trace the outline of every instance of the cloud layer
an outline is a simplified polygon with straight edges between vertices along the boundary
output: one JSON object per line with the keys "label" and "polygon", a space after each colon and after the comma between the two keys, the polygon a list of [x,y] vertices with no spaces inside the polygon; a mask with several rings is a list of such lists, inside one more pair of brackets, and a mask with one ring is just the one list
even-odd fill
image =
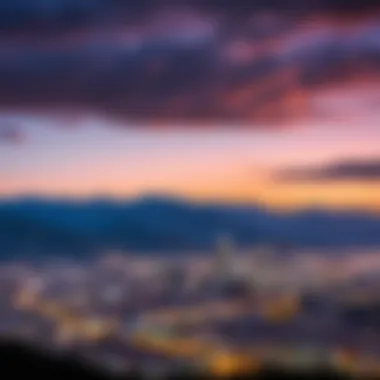
{"label": "cloud layer", "polygon": [[[278,121],[303,114],[308,93],[317,85],[351,79],[353,74],[362,73],[380,74],[380,18],[362,22],[346,21],[341,27],[341,17],[317,16],[318,22],[313,24],[309,16],[344,9],[342,1],[310,1],[307,6],[299,0],[259,1],[249,7],[239,0],[233,8],[225,1],[212,6],[200,1],[180,1],[175,8],[168,2],[148,1],[86,0],[24,1],[0,3],[0,107],[4,109],[57,109],[95,112],[123,120],[174,121],[193,122],[197,121],[226,122]],[[347,9],[362,9],[368,2],[344,2]]]}
{"label": "cloud layer", "polygon": [[179,0],[174,3],[169,0],[55,0],[48,1],[39,0],[14,0],[10,1],[1,1],[0,6],[0,27],[8,32],[16,32],[30,29],[37,32],[48,30],[70,29],[77,26],[98,25],[110,20],[114,22],[127,19],[131,21],[139,18],[144,18],[164,8],[185,7],[204,12],[211,12],[215,14],[228,15],[245,14],[249,12],[265,10],[276,11],[285,11],[302,14],[318,11],[354,12],[368,8],[373,8],[375,2],[371,0],[310,0],[306,2],[302,0],[257,0],[249,3],[244,0],[209,2],[202,0]]}
{"label": "cloud layer", "polygon": [[380,181],[380,158],[376,158],[369,160],[351,160],[336,162],[325,166],[302,169],[292,169],[280,172],[277,178],[288,181],[344,181],[349,180],[372,181]]}

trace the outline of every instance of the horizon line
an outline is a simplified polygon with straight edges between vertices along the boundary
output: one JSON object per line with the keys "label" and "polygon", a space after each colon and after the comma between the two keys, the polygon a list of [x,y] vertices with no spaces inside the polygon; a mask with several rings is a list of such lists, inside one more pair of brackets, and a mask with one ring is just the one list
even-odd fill
{"label": "horizon line", "polygon": [[205,205],[254,207],[265,211],[285,213],[292,213],[314,211],[326,212],[347,213],[353,212],[356,213],[380,215],[380,208],[376,207],[368,207],[348,205],[337,205],[333,206],[320,203],[315,203],[295,205],[273,205],[255,200],[244,200],[212,198],[197,198],[181,195],[174,195],[169,193],[151,192],[146,192],[141,194],[118,196],[107,194],[69,195],[47,194],[35,194],[31,193],[19,194],[0,194],[0,203],[5,202],[31,201],[50,202],[90,203],[101,201],[111,203],[125,202],[130,203],[147,200],[164,200],[193,205]]}

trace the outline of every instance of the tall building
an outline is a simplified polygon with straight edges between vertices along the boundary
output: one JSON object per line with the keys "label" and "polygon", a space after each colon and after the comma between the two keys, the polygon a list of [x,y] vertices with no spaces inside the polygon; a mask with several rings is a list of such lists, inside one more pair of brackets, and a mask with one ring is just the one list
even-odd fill
{"label": "tall building", "polygon": [[261,288],[267,288],[269,284],[272,280],[274,273],[274,261],[275,263],[274,255],[274,251],[273,246],[267,244],[261,246],[257,248],[254,254],[251,281]]}
{"label": "tall building", "polygon": [[223,282],[229,279],[233,273],[234,261],[233,263],[234,249],[233,242],[230,236],[226,235],[220,235],[216,242],[216,249],[214,273],[218,280]]}
{"label": "tall building", "polygon": [[159,268],[159,273],[160,283],[162,291],[162,295],[164,299],[173,301],[176,298],[181,298],[185,291],[186,287],[187,273],[184,267],[180,263],[164,261]]}
{"label": "tall building", "polygon": [[166,268],[165,274],[169,287],[170,287],[178,292],[183,290],[187,274],[183,266],[179,264],[175,263],[171,263],[173,264],[169,264]]}
{"label": "tall building", "polygon": [[231,237],[227,235],[221,235],[217,240],[215,259],[214,276],[213,274],[214,282],[212,287],[213,289],[214,295],[230,298],[234,298],[248,295],[251,291],[251,287],[246,277],[242,273],[238,273],[236,265],[237,265],[237,258],[235,258],[235,248]]}

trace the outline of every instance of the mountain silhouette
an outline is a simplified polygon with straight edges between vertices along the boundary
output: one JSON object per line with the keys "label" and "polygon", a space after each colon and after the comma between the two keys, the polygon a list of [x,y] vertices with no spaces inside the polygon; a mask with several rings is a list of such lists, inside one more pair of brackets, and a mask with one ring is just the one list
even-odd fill
{"label": "mountain silhouette", "polygon": [[141,252],[168,252],[212,249],[218,235],[226,233],[233,237],[238,245],[244,247],[259,244],[286,244],[295,248],[314,247],[318,248],[380,246],[380,216],[353,211],[307,210],[292,212],[275,212],[253,205],[236,205],[217,203],[198,203],[167,197],[144,197],[136,199],[123,201],[100,199],[94,199],[86,201],[34,198],[5,199],[0,202],[0,246],[1,258],[31,257],[50,255],[69,255],[76,257],[89,255],[107,250],[117,249]]}

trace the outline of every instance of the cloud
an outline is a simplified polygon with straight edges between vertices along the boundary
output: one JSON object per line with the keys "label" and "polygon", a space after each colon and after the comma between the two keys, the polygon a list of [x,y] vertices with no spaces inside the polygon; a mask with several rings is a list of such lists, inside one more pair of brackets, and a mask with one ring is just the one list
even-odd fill
{"label": "cloud", "polygon": [[280,180],[291,181],[340,181],[352,180],[367,181],[380,181],[380,157],[367,160],[349,160],[332,163],[328,165],[319,167],[299,168],[288,169],[279,172],[275,177]]}
{"label": "cloud", "polygon": [[[79,26],[104,24],[108,21],[132,20],[145,17],[164,8],[174,8],[172,1],[168,0],[54,0],[47,1],[40,0],[14,0],[10,1],[1,1],[0,6],[0,26],[3,31],[12,32],[30,30],[38,32],[45,31],[68,29]],[[303,14],[318,11],[337,11],[342,12],[362,10],[366,7],[373,7],[375,2],[371,0],[310,0],[306,2],[301,0],[261,0],[250,3],[244,0],[236,0],[232,3],[229,1],[207,2],[203,0],[179,0],[176,7],[185,7],[205,12],[206,11],[226,15],[246,14],[253,11],[265,10],[278,11],[289,11],[293,13]]]}
{"label": "cloud", "polygon": [[0,143],[2,142],[18,144],[23,142],[25,137],[23,133],[18,127],[19,126],[15,124],[10,122],[0,122]]}
{"label": "cloud", "polygon": [[[304,26],[305,15],[322,10],[341,9],[343,3],[339,1],[313,1],[304,6],[298,0],[287,0],[285,8],[283,0],[259,1],[249,7],[239,0],[232,8],[229,2],[215,2],[219,5],[208,5],[203,1],[181,1],[175,8],[165,1],[76,0],[28,1],[0,3],[0,38],[3,43],[0,48],[0,109],[55,109],[94,112],[124,120],[187,122],[203,121],[224,122],[278,121],[291,117],[297,117],[304,112],[303,102],[314,85],[349,78],[353,72],[380,72],[380,46],[377,41],[380,31],[380,20],[363,29],[353,26],[343,32],[337,29],[334,21],[330,21],[330,28],[314,29]],[[300,9],[297,17],[284,9]],[[360,2],[348,2],[357,10]],[[270,9],[271,13],[262,13],[263,9]]]}

